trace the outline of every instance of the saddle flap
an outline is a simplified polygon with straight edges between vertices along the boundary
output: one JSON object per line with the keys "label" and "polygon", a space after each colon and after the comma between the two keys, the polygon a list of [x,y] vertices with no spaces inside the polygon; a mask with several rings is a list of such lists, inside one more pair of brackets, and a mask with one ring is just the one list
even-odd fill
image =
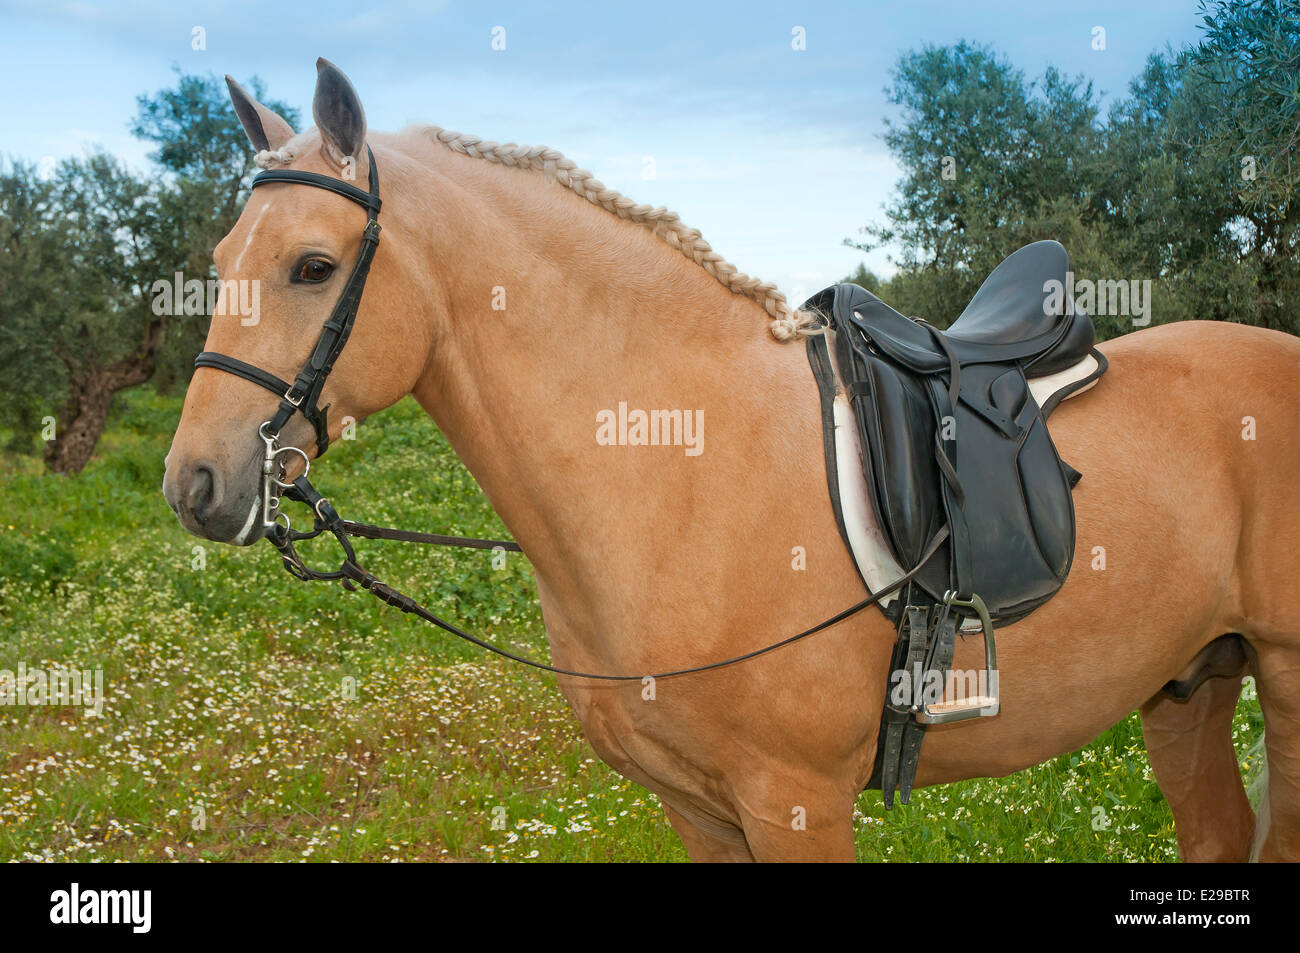
{"label": "saddle flap", "polygon": [[939,425],[924,379],[900,373],[885,358],[854,347],[846,333],[836,336],[841,367],[849,368],[849,389],[855,405],[869,495],[895,559],[909,568],[919,562],[927,545],[942,525],[943,514],[938,467],[932,450]]}
{"label": "saddle flap", "polygon": [[1057,453],[1021,368],[982,365],[964,369],[963,387],[970,387],[972,397],[985,394],[990,404],[1011,418],[1016,435],[1008,436],[963,403],[956,414],[957,445],[955,466],[965,494],[964,518],[973,562],[973,589],[983,597],[996,621],[1004,625],[1020,618],[1055,594],[1068,574],[1073,555],[1075,527],[1070,478]]}

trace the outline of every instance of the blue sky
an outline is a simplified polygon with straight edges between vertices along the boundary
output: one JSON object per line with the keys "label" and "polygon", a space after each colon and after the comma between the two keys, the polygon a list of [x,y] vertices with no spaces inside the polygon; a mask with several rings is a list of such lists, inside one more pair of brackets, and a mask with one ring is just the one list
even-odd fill
{"label": "blue sky", "polygon": [[[393,129],[422,120],[497,140],[553,145],[632,198],[673,208],[741,269],[778,283],[798,300],[850,272],[864,256],[840,243],[880,214],[900,174],[881,141],[890,67],[905,50],[966,39],[993,45],[1033,78],[1049,65],[1087,78],[1110,98],[1123,93],[1151,51],[1198,40],[1195,0],[1136,0],[1060,3],[1049,0],[920,0],[908,3],[477,3],[430,2],[196,3],[125,0],[116,3],[0,0],[0,152],[34,161],[78,154],[96,143],[143,168],[147,149],[127,132],[137,95],[173,84],[172,69],[263,78],[270,94],[309,113],[316,56],[326,56],[347,72],[363,99],[371,128]],[[865,257],[878,274],[892,271],[883,251]],[[192,50],[193,27],[206,30],[206,51]],[[1092,50],[1092,30],[1105,27],[1106,50]],[[505,27],[505,51],[492,50],[492,30]],[[793,28],[805,29],[806,50],[792,50]]]}

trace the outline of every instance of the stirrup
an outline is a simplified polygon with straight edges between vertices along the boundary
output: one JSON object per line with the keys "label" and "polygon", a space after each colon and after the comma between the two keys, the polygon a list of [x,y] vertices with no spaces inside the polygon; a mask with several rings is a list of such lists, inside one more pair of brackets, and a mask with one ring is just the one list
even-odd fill
{"label": "stirrup", "polygon": [[914,718],[919,724],[930,725],[951,723],[978,717],[991,717],[1000,713],[1000,702],[997,679],[996,652],[992,622],[985,603],[978,595],[974,595],[968,600],[958,598],[955,592],[950,591],[944,596],[943,607],[946,612],[954,607],[971,610],[976,614],[982,624],[986,661],[983,682],[989,694],[961,701],[940,701],[932,705],[923,703],[914,712]]}

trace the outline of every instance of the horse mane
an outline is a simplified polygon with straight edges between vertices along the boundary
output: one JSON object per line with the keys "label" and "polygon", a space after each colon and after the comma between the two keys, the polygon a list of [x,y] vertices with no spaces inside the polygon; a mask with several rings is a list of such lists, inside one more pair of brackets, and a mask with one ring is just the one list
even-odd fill
{"label": "horse mane", "polygon": [[409,127],[407,131],[422,135],[460,154],[511,167],[541,172],[593,204],[621,218],[644,226],[670,246],[703,268],[731,292],[749,297],[761,305],[771,317],[770,332],[779,341],[789,341],[814,330],[818,324],[813,316],[791,306],[782,292],[773,284],[742,273],[713,249],[697,229],[686,226],[676,213],[665,208],[639,204],[604,184],[557,150],[542,146],[528,146],[511,143],[503,144],[429,124]]}

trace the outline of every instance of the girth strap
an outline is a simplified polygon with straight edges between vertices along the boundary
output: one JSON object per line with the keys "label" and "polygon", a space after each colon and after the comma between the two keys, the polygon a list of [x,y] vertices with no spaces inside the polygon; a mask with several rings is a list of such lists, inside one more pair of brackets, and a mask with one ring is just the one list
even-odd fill
{"label": "girth strap", "polygon": [[928,699],[935,702],[945,696],[954,654],[958,618],[949,605],[939,604],[929,607],[908,604],[900,620],[887,683],[887,691],[877,742],[876,761],[867,787],[879,786],[886,810],[893,808],[896,789],[904,805],[909,803],[927,725],[914,717],[927,701],[926,694],[934,688],[939,688],[939,698]]}
{"label": "girth strap", "polygon": [[[930,691],[930,678],[935,676],[945,686],[955,647],[955,631],[958,620],[947,606],[935,606],[930,623],[929,639],[923,664],[914,667],[909,674],[913,679],[913,706],[922,704],[924,694]],[[904,726],[897,777],[900,797],[903,804],[908,804],[919,762],[920,753],[927,726],[913,719],[908,720]],[[892,789],[886,801],[892,802]]]}
{"label": "girth strap", "polygon": [[[926,654],[929,625],[929,613],[924,607],[908,605],[901,620],[882,716],[882,726],[878,738],[877,767],[885,809],[892,809],[895,789],[902,783],[905,789],[903,802],[908,803],[913,776],[901,777],[909,755],[913,771],[919,754],[919,742],[911,729],[916,727],[911,713],[921,687],[909,683],[920,669]],[[903,679],[895,679],[894,675],[901,672]]]}

